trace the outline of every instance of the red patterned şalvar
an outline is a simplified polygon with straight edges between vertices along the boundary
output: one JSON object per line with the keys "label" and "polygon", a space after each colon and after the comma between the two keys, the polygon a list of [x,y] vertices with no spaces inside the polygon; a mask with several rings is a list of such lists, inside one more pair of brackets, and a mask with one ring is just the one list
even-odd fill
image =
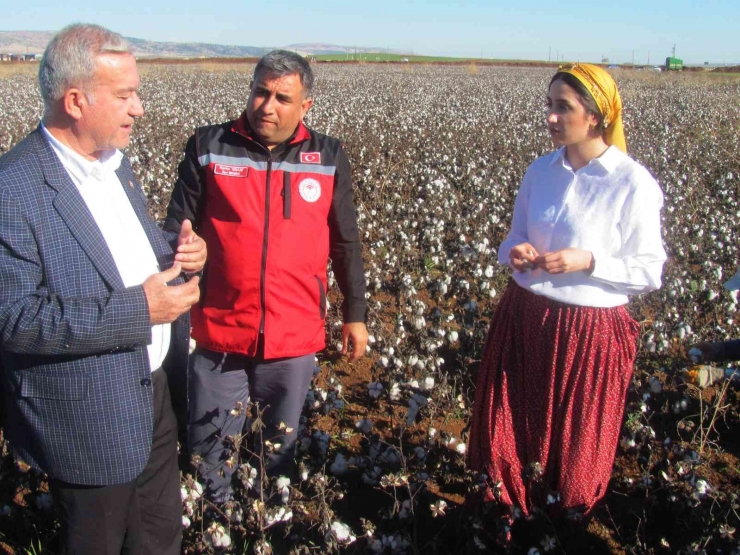
{"label": "red patterned \u015falvar", "polygon": [[[501,483],[499,500],[503,505],[519,507],[527,516],[533,506],[544,507],[548,493],[557,492],[561,495],[561,508],[588,512],[606,491],[619,438],[626,394],[633,370],[639,327],[623,306],[608,308],[583,307],[561,303],[532,293],[511,281],[493,316],[479,372],[469,447],[469,464],[472,469],[487,474],[493,484]],[[486,500],[493,501],[494,491],[486,491]],[[539,477],[535,480],[528,478],[536,467]]]}

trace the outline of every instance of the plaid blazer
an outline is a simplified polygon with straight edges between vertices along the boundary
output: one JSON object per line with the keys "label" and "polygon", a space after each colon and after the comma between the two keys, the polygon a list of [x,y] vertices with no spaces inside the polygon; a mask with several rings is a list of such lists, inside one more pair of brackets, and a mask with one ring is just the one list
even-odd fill
{"label": "plaid blazer", "polygon": [[[19,457],[53,477],[74,484],[107,485],[131,481],[143,470],[151,449],[153,418],[153,395],[146,347],[151,341],[148,307],[142,286],[125,288],[107,245],[85,203],[40,129],[34,131],[0,159],[0,338],[8,407],[5,434]],[[117,174],[148,237],[162,269],[172,265],[173,251],[166,237],[148,215],[146,199],[125,157]],[[170,380],[174,403],[183,411],[186,379],[189,321],[186,314],[173,323],[170,348],[164,365]]]}

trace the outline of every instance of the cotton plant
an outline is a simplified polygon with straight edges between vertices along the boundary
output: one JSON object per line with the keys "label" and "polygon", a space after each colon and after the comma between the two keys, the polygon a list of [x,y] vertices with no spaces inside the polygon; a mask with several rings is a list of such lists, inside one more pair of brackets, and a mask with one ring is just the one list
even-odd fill
{"label": "cotton plant", "polygon": [[215,548],[227,549],[231,547],[232,541],[227,529],[222,525],[214,521],[206,530],[204,535],[207,544]]}
{"label": "cotton plant", "polygon": [[268,528],[282,522],[290,522],[293,517],[293,512],[288,508],[284,506],[275,506],[273,507],[269,507],[265,512],[265,524]]}
{"label": "cotton plant", "polygon": [[246,490],[253,490],[256,488],[258,480],[258,470],[248,462],[244,462],[238,466],[236,473],[238,479]]}
{"label": "cotton plant", "polygon": [[357,538],[356,537],[349,526],[339,521],[334,521],[326,535],[325,540],[329,543],[333,538],[341,546],[345,547],[355,542]]}
{"label": "cotton plant", "polygon": [[273,487],[276,493],[280,495],[280,500],[283,505],[287,505],[290,498],[290,487],[291,481],[289,477],[283,476],[278,476],[274,481]]}
{"label": "cotton plant", "polygon": [[445,512],[447,507],[447,503],[441,499],[430,505],[430,510],[433,517],[438,517],[445,516]]}

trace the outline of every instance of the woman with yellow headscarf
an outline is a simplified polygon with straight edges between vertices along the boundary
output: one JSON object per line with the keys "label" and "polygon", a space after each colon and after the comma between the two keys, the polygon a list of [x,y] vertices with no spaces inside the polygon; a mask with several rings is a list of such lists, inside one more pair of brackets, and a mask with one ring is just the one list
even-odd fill
{"label": "woman with yellow headscarf", "polygon": [[551,80],[547,97],[547,129],[557,150],[534,161],[525,174],[514,207],[511,230],[499,249],[499,262],[513,269],[513,278],[494,312],[479,372],[469,447],[470,467],[488,476],[487,500],[497,500],[517,514],[529,515],[536,507],[553,511],[572,510],[587,513],[606,492],[620,431],[625,399],[636,355],[639,326],[624,309],[629,296],[659,289],[665,255],[660,230],[661,189],[647,170],[628,156],[622,121],[622,103],[614,80],[603,68],[588,64],[576,64],[561,68]]}

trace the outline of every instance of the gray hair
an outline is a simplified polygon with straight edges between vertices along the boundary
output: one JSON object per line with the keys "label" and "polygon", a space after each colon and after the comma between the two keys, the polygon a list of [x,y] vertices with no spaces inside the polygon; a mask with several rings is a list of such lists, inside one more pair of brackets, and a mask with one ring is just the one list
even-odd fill
{"label": "gray hair", "polygon": [[39,69],[39,86],[46,113],[51,112],[55,102],[61,98],[70,87],[82,88],[91,104],[94,100],[89,90],[95,73],[97,56],[108,53],[133,53],[130,44],[120,35],[100,26],[91,24],[73,24],[66,27],[54,36],[46,48]]}
{"label": "gray hair", "polygon": [[283,50],[274,50],[262,57],[257,64],[254,71],[253,78],[256,82],[258,76],[264,73],[278,78],[288,75],[297,74],[300,78],[304,93],[305,98],[312,98],[312,92],[314,80],[313,72],[310,65],[306,59],[300,55],[294,52]]}

